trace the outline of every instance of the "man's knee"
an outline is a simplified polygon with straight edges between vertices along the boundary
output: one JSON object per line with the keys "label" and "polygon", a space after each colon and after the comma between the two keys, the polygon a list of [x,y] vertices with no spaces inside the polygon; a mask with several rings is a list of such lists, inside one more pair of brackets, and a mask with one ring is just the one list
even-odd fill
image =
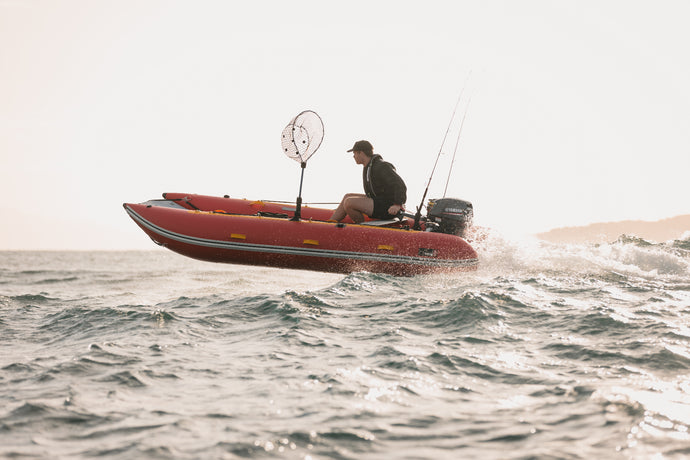
{"label": "man's knee", "polygon": [[351,195],[353,194],[349,194],[344,197],[342,202],[345,209],[350,210],[348,209],[353,209],[354,201],[353,197]]}
{"label": "man's knee", "polygon": [[359,196],[359,194],[353,193],[346,193],[342,199],[342,202],[344,202],[349,199],[352,198]]}
{"label": "man's knee", "polygon": [[354,211],[370,215],[372,211],[373,207],[373,200],[370,204],[369,199],[360,195],[354,194],[355,195],[346,199],[343,204],[345,210],[350,211]]}

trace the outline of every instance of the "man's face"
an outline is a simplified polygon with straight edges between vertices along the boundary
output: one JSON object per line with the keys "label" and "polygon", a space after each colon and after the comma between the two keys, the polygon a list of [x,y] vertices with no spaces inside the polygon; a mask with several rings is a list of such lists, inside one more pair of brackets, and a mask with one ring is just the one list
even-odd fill
{"label": "man's face", "polygon": [[364,164],[364,160],[366,156],[363,151],[353,151],[353,157],[356,163],[362,165],[360,164]]}

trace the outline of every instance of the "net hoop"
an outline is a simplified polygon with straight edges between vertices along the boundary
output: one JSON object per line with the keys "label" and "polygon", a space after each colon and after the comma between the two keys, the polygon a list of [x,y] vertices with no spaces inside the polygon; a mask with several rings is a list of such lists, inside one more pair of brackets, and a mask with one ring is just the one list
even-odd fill
{"label": "net hoop", "polygon": [[310,110],[305,110],[292,119],[284,129],[281,136],[281,147],[286,155],[299,163],[303,164],[317,151],[321,144],[324,136],[324,126],[322,121],[318,114]]}

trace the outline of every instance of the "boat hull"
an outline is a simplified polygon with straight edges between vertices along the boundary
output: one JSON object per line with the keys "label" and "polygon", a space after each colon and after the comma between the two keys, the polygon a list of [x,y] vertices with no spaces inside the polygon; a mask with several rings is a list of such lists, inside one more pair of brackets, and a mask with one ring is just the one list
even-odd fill
{"label": "boat hull", "polygon": [[[205,261],[341,273],[365,271],[403,276],[430,273],[473,270],[478,266],[477,254],[467,242],[458,236],[410,230],[403,223],[394,228],[320,221],[313,218],[329,215],[333,211],[316,208],[305,208],[302,213],[307,219],[293,220],[284,216],[274,217],[287,207],[279,203],[268,203],[244,200],[186,195],[187,202],[167,195],[169,199],[139,204],[124,204],[124,208],[130,216],[156,243],[182,255]],[[207,211],[201,208],[219,208]]]}

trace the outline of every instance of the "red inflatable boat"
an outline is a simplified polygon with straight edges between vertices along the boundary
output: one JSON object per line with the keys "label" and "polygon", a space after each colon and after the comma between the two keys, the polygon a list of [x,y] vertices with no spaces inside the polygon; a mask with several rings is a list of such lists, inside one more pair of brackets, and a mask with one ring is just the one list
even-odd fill
{"label": "red inflatable boat", "polygon": [[408,217],[387,221],[368,221],[357,225],[348,220],[339,223],[327,221],[333,210],[301,206],[301,216],[295,217],[296,204],[289,204],[188,194],[166,193],[161,200],[153,200],[139,204],[124,203],[124,208],[130,216],[156,243],[182,255],[206,261],[342,273],[365,271],[406,276],[417,274],[473,270],[478,264],[477,254],[462,236],[472,219],[472,205],[465,201],[447,198],[430,201],[427,214],[422,220],[419,230],[414,230],[414,220]]}

